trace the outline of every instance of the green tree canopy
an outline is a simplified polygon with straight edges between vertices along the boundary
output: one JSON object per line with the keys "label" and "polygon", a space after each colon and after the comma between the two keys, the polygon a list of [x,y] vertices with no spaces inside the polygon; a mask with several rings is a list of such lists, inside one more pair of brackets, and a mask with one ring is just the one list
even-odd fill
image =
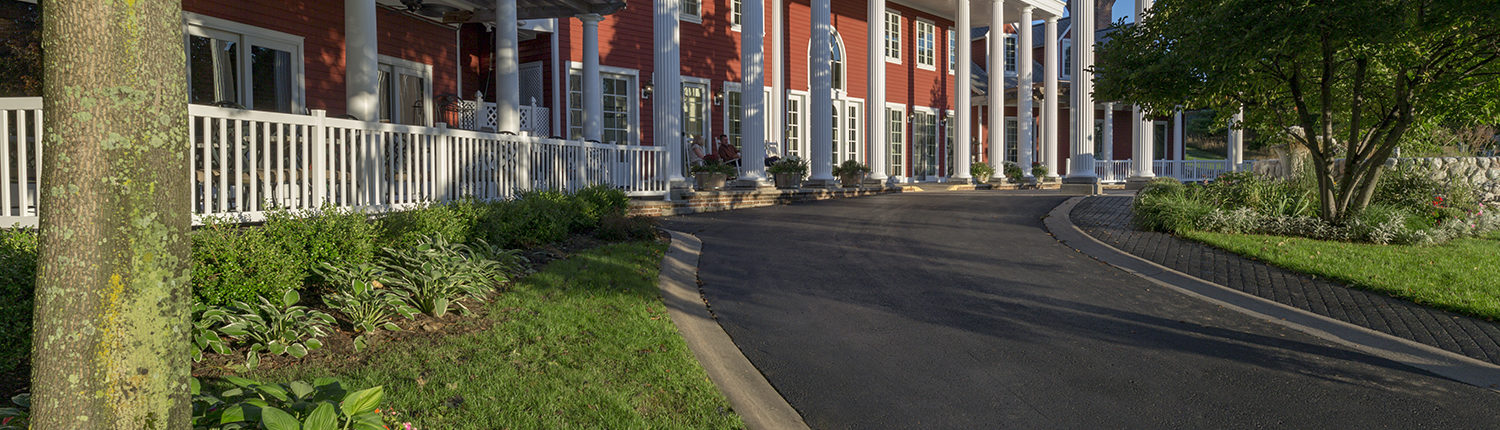
{"label": "green tree canopy", "polygon": [[[1500,0],[1158,0],[1137,24],[1123,26],[1099,47],[1095,68],[1097,97],[1137,103],[1160,115],[1180,106],[1215,109],[1223,119],[1243,106],[1247,113],[1243,126],[1270,135],[1286,136],[1308,148],[1319,184],[1322,217],[1335,221],[1362,210],[1368,203],[1385,162],[1408,131],[1431,124],[1500,123]],[[1295,125],[1306,133],[1289,133]]]}

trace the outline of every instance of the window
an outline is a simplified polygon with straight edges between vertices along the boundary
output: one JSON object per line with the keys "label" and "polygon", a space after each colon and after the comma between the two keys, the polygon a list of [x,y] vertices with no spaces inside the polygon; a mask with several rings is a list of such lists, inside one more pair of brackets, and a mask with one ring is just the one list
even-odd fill
{"label": "window", "polygon": [[845,103],[845,107],[846,113],[844,117],[846,124],[844,128],[845,134],[844,144],[845,143],[844,159],[864,161],[860,159],[860,137],[861,137],[860,104],[851,101]]}
{"label": "window", "polygon": [[1010,75],[1015,75],[1017,70],[1017,39],[1015,34],[1006,34],[1004,38],[1004,51],[1005,71]]}
{"label": "window", "polygon": [[[682,119],[683,132],[685,137],[696,137],[707,146],[712,142],[714,136],[710,135],[710,129],[707,116],[710,97],[708,83],[704,80],[689,78],[684,77],[682,89],[683,114]],[[711,153],[714,148],[708,149]]]}
{"label": "window", "polygon": [[731,29],[738,32],[742,23],[742,4],[743,0],[731,0],[731,14],[730,12]]}
{"label": "window", "polygon": [[[828,69],[831,74],[830,80],[832,89],[836,91],[844,89],[845,79],[843,58],[844,52],[841,35],[836,30],[832,32],[830,39],[830,63]],[[817,70],[815,65],[809,63],[808,80],[809,78],[809,87],[812,80],[813,71]],[[812,57],[811,42],[809,42],[809,47],[808,56],[810,62]]]}
{"label": "window", "polygon": [[1018,151],[1021,146],[1030,144],[1030,142],[1020,142],[1018,139],[1017,118],[1005,118],[1005,136],[1006,142],[1016,142],[1012,145],[1007,145],[1007,152],[1005,161],[1018,162]]}
{"label": "window", "polygon": [[1153,160],[1159,160],[1168,159],[1167,153],[1169,128],[1167,121],[1153,121]]}
{"label": "window", "polygon": [[888,158],[888,176],[904,176],[904,150],[905,146],[903,141],[905,116],[904,109],[894,109],[887,106],[886,111],[887,123],[887,141],[889,145]]}
{"label": "window", "polygon": [[189,93],[189,102],[196,104],[226,104],[257,110],[299,114],[303,108],[303,43],[300,37],[192,13],[184,13]]}
{"label": "window", "polygon": [[[632,120],[635,106],[632,100],[635,76],[618,73],[601,73],[603,98],[601,125],[601,141],[607,143],[629,144],[633,142]],[[583,139],[583,111],[581,70],[575,69],[570,72],[568,84],[569,94],[569,139]]]}
{"label": "window", "polygon": [[889,9],[886,11],[885,28],[885,55],[886,61],[901,64],[901,15],[897,12]]}
{"label": "window", "polygon": [[701,13],[702,11],[702,0],[681,0],[680,3],[679,20],[697,23],[702,23]]}
{"label": "window", "polygon": [[1095,119],[1094,133],[1092,137],[1093,141],[1093,154],[1095,160],[1103,160],[1105,155],[1104,129],[1105,121],[1102,119]]}
{"label": "window", "polygon": [[[943,162],[942,164],[945,168],[945,176],[952,176],[954,167],[953,160],[953,155],[955,144],[954,121],[946,119],[952,116],[951,110],[942,122],[945,136],[945,145]],[[972,141],[971,144],[970,157],[972,161],[977,156],[978,152],[974,146]]]}
{"label": "window", "polygon": [[922,20],[916,20],[916,60],[919,68],[931,70],[935,70],[936,47],[935,32],[935,27],[933,23]]}
{"label": "window", "polygon": [[386,122],[413,125],[429,125],[431,98],[431,66],[410,61],[389,57],[381,56],[379,60],[379,120]]}
{"label": "window", "polygon": [[1061,68],[1059,72],[1064,79],[1071,77],[1071,70],[1073,63],[1073,59],[1071,55],[1071,41],[1063,41],[1060,45],[1059,50],[1060,48],[1059,56]]}
{"label": "window", "polygon": [[937,175],[937,164],[935,159],[937,142],[937,119],[935,114],[929,110],[914,110],[912,116],[912,141],[917,159],[914,163],[914,175],[924,180]]}
{"label": "window", "polygon": [[947,30],[948,49],[947,53],[948,59],[948,73],[953,74],[957,67],[957,40],[955,36],[955,31],[952,29]]}
{"label": "window", "polygon": [[794,95],[787,98],[785,108],[785,115],[787,150],[788,156],[799,156],[806,158],[802,152],[802,130],[801,126],[802,122],[801,109],[803,96],[798,95]]}
{"label": "window", "polygon": [[725,116],[724,121],[725,127],[725,131],[731,144],[738,148],[742,148],[741,144],[742,140],[742,124],[744,112],[743,106],[742,95],[739,86],[726,82],[724,90],[725,98]]}

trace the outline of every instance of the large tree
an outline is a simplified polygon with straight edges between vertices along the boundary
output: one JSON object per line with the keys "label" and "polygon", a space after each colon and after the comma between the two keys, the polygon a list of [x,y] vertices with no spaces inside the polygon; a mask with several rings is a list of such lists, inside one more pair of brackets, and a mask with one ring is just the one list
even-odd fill
{"label": "large tree", "polygon": [[45,148],[41,174],[40,237],[32,353],[33,429],[180,429],[190,427],[189,370],[189,225],[186,91],[180,0],[52,0],[43,10]]}
{"label": "large tree", "polygon": [[[1212,108],[1226,115],[1244,106],[1247,118],[1240,126],[1254,128],[1268,136],[1283,135],[1307,147],[1318,184],[1321,216],[1333,222],[1357,213],[1368,205],[1386,161],[1409,131],[1431,124],[1496,123],[1500,115],[1500,0],[1159,0],[1138,24],[1124,26],[1099,48],[1095,82],[1100,98],[1135,102],[1160,115],[1180,106]],[[1303,133],[1288,133],[1292,126],[1300,127]]]}

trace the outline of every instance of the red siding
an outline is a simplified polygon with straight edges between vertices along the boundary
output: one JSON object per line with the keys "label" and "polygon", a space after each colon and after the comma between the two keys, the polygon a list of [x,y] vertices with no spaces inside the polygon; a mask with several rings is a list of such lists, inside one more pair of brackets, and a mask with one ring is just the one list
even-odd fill
{"label": "red siding", "polygon": [[377,14],[378,49],[379,54],[430,65],[433,69],[432,96],[457,94],[457,35],[453,28],[422,19],[379,7]]}

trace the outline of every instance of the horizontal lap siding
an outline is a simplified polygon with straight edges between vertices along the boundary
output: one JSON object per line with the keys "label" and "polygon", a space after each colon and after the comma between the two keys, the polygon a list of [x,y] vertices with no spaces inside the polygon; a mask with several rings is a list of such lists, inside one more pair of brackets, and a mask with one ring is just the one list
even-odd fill
{"label": "horizontal lap siding", "polygon": [[332,115],[345,112],[344,24],[344,9],[342,1],[244,0],[183,0],[183,10],[294,35],[304,37],[304,76],[306,103],[309,109],[326,109]]}
{"label": "horizontal lap siding", "polygon": [[380,7],[377,11],[378,54],[431,65],[433,69],[432,93],[434,97],[458,93],[456,65],[457,40],[454,28]]}
{"label": "horizontal lap siding", "polygon": [[[652,82],[654,34],[653,5],[649,2],[639,2],[611,15],[605,16],[599,25],[600,66],[615,67],[636,70],[638,79],[634,92],[639,95],[639,87]],[[558,49],[564,61],[583,62],[583,34],[581,20],[561,17],[558,21]],[[636,128],[641,144],[650,146],[653,142],[652,100],[639,97]],[[567,118],[565,106],[560,106],[556,114],[563,115],[565,123]],[[684,24],[683,38],[687,37],[686,29],[688,25]],[[558,65],[565,70],[569,67],[565,63]],[[559,88],[567,92],[565,82]]]}

